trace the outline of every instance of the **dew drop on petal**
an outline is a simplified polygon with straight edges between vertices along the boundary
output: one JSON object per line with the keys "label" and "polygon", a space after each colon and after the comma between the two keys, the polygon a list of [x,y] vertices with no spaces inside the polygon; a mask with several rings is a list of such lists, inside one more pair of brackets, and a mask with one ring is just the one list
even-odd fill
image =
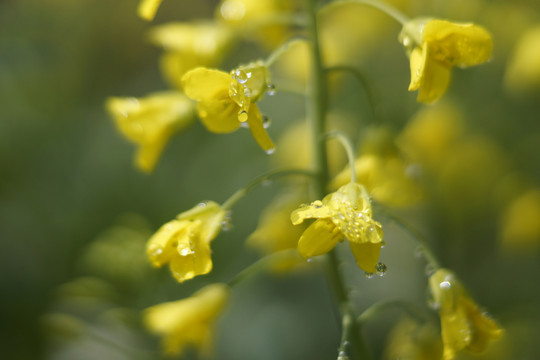
{"label": "dew drop on petal", "polygon": [[243,128],[249,128],[249,124],[246,122],[240,122],[240,126]]}
{"label": "dew drop on petal", "polygon": [[274,153],[275,152],[275,148],[271,148],[267,150],[266,149],[266,154],[270,155]]}
{"label": "dew drop on petal", "polygon": [[432,276],[435,271],[436,270],[434,266],[430,264],[427,264],[425,268],[425,272],[427,276]]}
{"label": "dew drop on petal", "polygon": [[386,265],[384,263],[380,262],[379,261],[375,267],[376,271],[376,274],[382,277],[383,276],[384,276],[388,269]]}
{"label": "dew drop on petal", "polygon": [[271,96],[275,95],[276,91],[276,88],[274,84],[268,84],[267,87],[266,94],[270,96]]}
{"label": "dew drop on petal", "polygon": [[316,208],[321,208],[323,204],[322,201],[318,200],[317,200],[311,203],[313,204],[310,204]]}
{"label": "dew drop on petal", "polygon": [[240,110],[238,114],[238,120],[241,122],[246,122],[248,119],[248,115],[247,111],[243,110]]}

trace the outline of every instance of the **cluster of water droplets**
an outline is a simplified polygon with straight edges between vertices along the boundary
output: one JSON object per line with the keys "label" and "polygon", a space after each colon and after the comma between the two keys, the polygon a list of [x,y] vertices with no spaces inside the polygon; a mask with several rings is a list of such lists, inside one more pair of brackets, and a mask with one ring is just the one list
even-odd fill
{"label": "cluster of water droplets", "polygon": [[360,209],[356,208],[350,201],[343,199],[339,205],[339,210],[332,218],[332,220],[348,240],[359,243],[365,242],[378,243],[382,241],[382,230],[379,224],[371,218],[371,206],[364,206]]}
{"label": "cluster of water droplets", "polygon": [[230,210],[228,211],[227,211],[221,223],[221,228],[223,232],[229,231],[233,228],[231,212]]}
{"label": "cluster of water droplets", "polygon": [[365,277],[369,279],[370,279],[375,275],[377,275],[381,277],[385,275],[387,271],[387,265],[379,261],[375,267],[376,272],[374,273],[369,272],[365,272]]}

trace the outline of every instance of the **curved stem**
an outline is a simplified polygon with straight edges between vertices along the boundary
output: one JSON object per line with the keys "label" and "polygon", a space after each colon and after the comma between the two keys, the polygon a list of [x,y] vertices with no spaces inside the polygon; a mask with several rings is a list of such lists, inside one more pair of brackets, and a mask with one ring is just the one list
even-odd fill
{"label": "curved stem", "polygon": [[427,318],[421,310],[411,303],[403,300],[389,300],[379,302],[371,306],[362,313],[357,319],[359,323],[363,324],[377,316],[385,310],[389,308],[393,308],[400,309],[412,318],[416,319],[421,323],[425,322]]}
{"label": "curved stem", "polygon": [[278,48],[271,53],[269,57],[265,60],[264,65],[265,63],[265,67],[269,67],[273,65],[276,60],[280,58],[279,57],[293,46],[297,44],[306,42],[306,39],[302,38],[294,38],[289,40],[283,44]]}
{"label": "curved stem", "polygon": [[429,247],[427,242],[424,237],[417,230],[411,226],[407,224],[402,220],[386,211],[383,211],[384,216],[385,216],[392,220],[397,224],[403,229],[409,233],[422,249],[422,253],[424,257],[430,266],[435,270],[439,269],[441,266],[437,258],[434,254]]}
{"label": "curved stem", "polygon": [[347,154],[349,165],[351,172],[351,182],[355,183],[356,182],[355,159],[354,155],[353,146],[350,139],[346,135],[339,131],[332,131],[327,133],[323,134],[323,137],[329,138],[333,138],[337,139],[344,148]]}
{"label": "curved stem", "polygon": [[340,1],[336,1],[329,4],[320,11],[329,11],[334,8],[340,6],[351,4],[355,4],[366,5],[377,9],[391,17],[402,25],[404,25],[410,20],[408,17],[392,6],[382,1],[372,0],[344,0]]}
{"label": "curved stem", "polygon": [[314,177],[317,175],[313,172],[308,170],[296,169],[292,169],[288,170],[276,170],[262,175],[256,178],[243,188],[238,190],[234,193],[221,205],[224,210],[229,210],[233,206],[242,198],[251,191],[265,182],[277,178],[287,176],[296,176],[298,175],[310,177]]}
{"label": "curved stem", "polygon": [[370,86],[369,86],[368,82],[361,72],[357,69],[353,67],[344,65],[340,65],[338,66],[333,66],[326,69],[326,73],[339,72],[347,72],[353,75],[358,81],[362,86],[366,94],[375,122],[380,122],[380,118],[376,109],[375,103],[375,98]]}
{"label": "curved stem", "polygon": [[266,269],[270,266],[275,262],[282,260],[295,259],[302,260],[296,248],[294,249],[280,251],[264,257],[258,260],[243,270],[239,273],[231,280],[227,284],[232,287],[252,276],[253,276]]}

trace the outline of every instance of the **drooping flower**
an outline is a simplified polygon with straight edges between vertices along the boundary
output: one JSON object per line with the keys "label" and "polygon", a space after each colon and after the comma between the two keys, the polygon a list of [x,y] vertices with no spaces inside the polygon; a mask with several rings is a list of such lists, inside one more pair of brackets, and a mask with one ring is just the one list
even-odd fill
{"label": "drooping flower", "polygon": [[168,355],[179,355],[189,346],[193,346],[199,350],[208,353],[212,344],[213,325],[228,301],[230,289],[226,284],[216,283],[203,288],[188,298],[177,301],[159,304],[146,309],[143,315],[143,320],[147,329],[156,334],[163,336],[163,350]]}
{"label": "drooping flower", "polygon": [[475,302],[471,299],[466,290],[453,273],[447,269],[438,269],[429,279],[429,284],[434,303],[438,308],[441,321],[441,327],[443,346],[443,360],[452,360],[458,351],[465,350],[477,353],[485,350],[489,343],[498,339],[502,336],[503,331],[495,321],[478,308]]}
{"label": "drooping flower", "polygon": [[115,121],[119,130],[125,137],[139,146],[135,160],[137,167],[146,172],[152,172],[165,146],[173,135],[191,125],[194,120],[194,107],[190,100],[181,93],[173,91],[152,93],[144,98],[130,97],[126,98],[112,97],[107,100],[106,108]]}
{"label": "drooping flower", "polygon": [[156,45],[162,47],[165,51],[161,57],[160,62],[160,66],[165,78],[174,86],[179,89],[182,89],[181,81],[182,77],[187,71],[197,67],[204,66],[209,67],[218,65],[226,55],[234,40],[232,30],[228,27],[217,22],[199,21],[198,22],[184,23],[177,22],[160,25],[150,30],[148,37],[151,42]]}
{"label": "drooping flower", "polygon": [[150,239],[147,245],[147,255],[154,266],[161,267],[168,262],[173,276],[180,282],[191,279],[196,276],[206,274],[212,270],[210,243],[219,233],[227,212],[218,204],[214,202],[206,202],[199,204],[193,208],[180,214],[173,220],[162,226]]}
{"label": "drooping flower", "polygon": [[411,80],[409,87],[409,91],[419,90],[417,101],[427,103],[431,103],[439,99],[449,86],[451,68],[457,66],[462,68],[480,64],[489,60],[492,50],[492,38],[488,31],[482,27],[471,23],[453,23],[445,20],[420,18],[412,20],[405,24],[400,35],[400,40],[406,48],[410,57]]}
{"label": "drooping flower", "polygon": [[378,272],[377,265],[382,244],[383,232],[381,224],[372,219],[372,210],[369,196],[364,186],[356,183],[350,183],[343,186],[333,193],[328,194],[322,201],[317,200],[308,205],[304,205],[292,212],[291,220],[294,225],[300,224],[306,219],[312,218],[317,219],[304,232],[298,241],[298,250],[304,258],[308,258],[324,254],[332,250],[338,242],[342,241],[346,238],[360,268],[369,273]]}
{"label": "drooping flower", "polygon": [[148,21],[150,21],[154,19],[156,12],[162,1],[163,0],[141,0],[138,7],[137,11],[139,16],[144,19]]}
{"label": "drooping flower", "polygon": [[268,70],[260,63],[254,63],[234,69],[230,74],[217,70],[199,67],[186,73],[182,79],[183,88],[187,96],[198,101],[197,108],[200,119],[208,130],[215,133],[227,133],[234,132],[243,124],[247,124],[253,136],[261,148],[268,153],[273,152],[274,146],[265,129],[263,122],[263,117],[255,103],[271,88]]}

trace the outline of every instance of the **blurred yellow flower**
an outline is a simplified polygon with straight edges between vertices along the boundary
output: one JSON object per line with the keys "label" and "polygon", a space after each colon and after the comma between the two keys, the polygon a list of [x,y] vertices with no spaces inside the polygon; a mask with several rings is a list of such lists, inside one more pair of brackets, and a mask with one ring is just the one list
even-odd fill
{"label": "blurred yellow flower", "polygon": [[199,102],[197,108],[201,121],[209,131],[216,133],[229,133],[235,131],[243,124],[247,124],[253,136],[261,148],[268,153],[273,152],[274,146],[265,129],[262,116],[258,108],[254,103],[260,99],[269,88],[269,72],[260,62],[234,69],[230,74],[217,70],[200,67],[187,72],[182,79],[183,88],[187,96]]}
{"label": "blurred yellow flower", "polygon": [[407,317],[397,324],[388,337],[388,342],[382,359],[389,360],[403,359],[412,360],[439,360],[442,356],[442,343],[437,330],[431,322],[426,322],[422,324],[418,324]]}
{"label": "blurred yellow flower", "polygon": [[173,220],[162,226],[149,240],[147,246],[147,255],[154,266],[161,267],[168,262],[173,276],[180,282],[191,279],[196,276],[206,274],[212,270],[210,243],[219,233],[226,215],[226,211],[222,209],[220,205],[214,202],[206,202],[199,204],[193,208],[180,214]]}
{"label": "blurred yellow flower", "polygon": [[429,286],[435,305],[438,309],[441,321],[441,327],[443,346],[443,360],[452,360],[459,351],[464,350],[477,353],[482,352],[488,346],[489,342],[497,340],[502,336],[503,331],[493,319],[480,309],[469,296],[463,286],[452,272],[446,269],[438,269],[429,279]]}
{"label": "blurred yellow flower", "polygon": [[[261,215],[256,230],[248,237],[247,244],[252,247],[262,251],[266,254],[271,254],[285,250],[297,248],[299,239],[305,229],[303,226],[292,226],[290,219],[290,214],[296,208],[298,203],[302,201],[303,196],[299,195],[299,191],[290,191],[283,194],[272,201],[263,211]],[[298,263],[299,258],[294,258],[290,257],[272,265],[272,269],[278,272],[286,271]]]}
{"label": "blurred yellow flower", "polygon": [[[355,169],[357,181],[366,187],[371,197],[381,204],[394,207],[413,205],[419,202],[422,198],[422,190],[419,185],[412,178],[408,176],[406,166],[403,160],[397,156],[386,156],[374,154],[366,154],[359,157],[355,160]],[[329,185],[330,189],[335,189],[347,183],[350,179],[350,167],[348,166],[335,177]]]}
{"label": "blurred yellow flower", "polygon": [[149,32],[149,40],[154,44],[163,48],[165,51],[161,58],[160,64],[162,72],[167,80],[178,89],[182,88],[181,82],[182,76],[189,70],[201,66],[215,66],[219,64],[227,53],[233,42],[233,33],[229,28],[216,22],[212,22],[198,21],[200,22],[184,23],[175,22],[161,25],[154,28]]}
{"label": "blurred yellow flower", "polygon": [[230,290],[226,284],[216,283],[203,288],[187,299],[159,304],[146,309],[143,314],[143,321],[146,328],[153,333],[163,336],[163,349],[166,355],[178,355],[184,352],[187,346],[193,346],[203,352],[209,353],[212,344],[213,328],[215,322],[228,301]]}
{"label": "blurred yellow flower", "polygon": [[528,252],[533,252],[540,247],[540,189],[536,188],[528,191],[514,199],[503,213],[501,218],[502,236],[502,244],[504,249],[508,250]]}
{"label": "blurred yellow flower", "polygon": [[141,0],[138,7],[137,11],[139,16],[144,19],[148,21],[150,21],[154,19],[156,12],[162,1],[163,0]]}
{"label": "blurred yellow flower", "polygon": [[317,200],[308,205],[302,206],[291,213],[291,221],[295,226],[307,219],[313,218],[318,219],[306,229],[300,238],[298,244],[298,250],[304,258],[308,258],[324,254],[332,250],[338,242],[343,241],[345,237],[349,242],[350,247],[359,267],[370,274],[378,271],[377,266],[379,255],[382,245],[383,231],[380,223],[372,219],[372,210],[369,196],[364,186],[356,183],[350,183],[327,195],[322,201]]}
{"label": "blurred yellow flower", "polygon": [[525,32],[516,44],[513,54],[509,62],[505,77],[505,85],[510,91],[519,92],[528,91],[536,89],[540,86],[540,25],[536,25]]}
{"label": "blurred yellow flower", "polygon": [[410,58],[411,80],[409,87],[409,91],[419,90],[417,101],[427,103],[431,103],[439,99],[444,93],[449,85],[451,68],[455,66],[462,67],[468,67],[486,62],[490,58],[492,50],[492,42],[491,35],[482,27],[469,23],[454,23],[444,20],[420,18],[412,20],[405,24],[400,35],[400,40],[406,48]]}
{"label": "blurred yellow flower", "polygon": [[126,98],[112,97],[106,100],[106,108],[116,124],[120,132],[128,139],[139,146],[135,160],[137,167],[146,172],[152,172],[165,146],[173,135],[191,125],[194,119],[194,107],[190,100],[179,92],[170,91],[154,93],[142,98],[130,97]]}

